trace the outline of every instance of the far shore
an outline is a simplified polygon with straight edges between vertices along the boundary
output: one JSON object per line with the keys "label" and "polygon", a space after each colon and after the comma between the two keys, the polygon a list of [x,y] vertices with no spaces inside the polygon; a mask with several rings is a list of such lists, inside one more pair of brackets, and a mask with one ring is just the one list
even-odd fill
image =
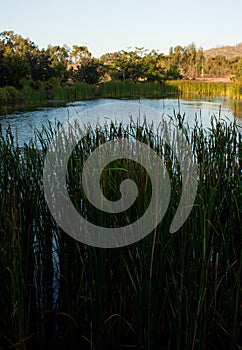
{"label": "far shore", "polygon": [[230,83],[232,82],[231,78],[233,77],[229,76],[227,77],[199,77],[195,79],[195,81],[206,82],[217,83],[221,82],[219,83]]}

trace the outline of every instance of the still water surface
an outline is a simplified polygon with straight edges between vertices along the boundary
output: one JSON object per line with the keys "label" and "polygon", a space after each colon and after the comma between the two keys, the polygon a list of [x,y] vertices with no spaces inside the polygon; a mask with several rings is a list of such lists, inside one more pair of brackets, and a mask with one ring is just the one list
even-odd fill
{"label": "still water surface", "polygon": [[[0,123],[3,130],[6,130],[9,124],[17,137],[19,145],[29,142],[34,136],[34,129],[41,129],[42,125],[48,126],[49,121],[54,124],[58,122],[64,123],[70,120],[77,119],[84,125],[89,123],[94,126],[99,122],[99,118],[104,116],[101,114],[105,108],[105,104],[113,104],[113,108],[112,113],[107,116],[107,119],[111,119],[118,122],[129,123],[131,114],[134,121],[138,116],[138,105],[142,107],[150,107],[158,111],[166,116],[171,116],[179,112],[185,115],[185,121],[192,127],[194,123],[196,114],[207,129],[210,125],[212,115],[233,121],[236,115],[237,123],[242,126],[242,113],[235,110],[233,105],[230,100],[219,98],[215,98],[211,100],[201,99],[185,100],[187,99],[169,99],[165,99],[151,100],[147,99],[133,100],[116,100],[104,99],[88,101],[80,101],[68,104],[64,107],[55,108],[51,107],[45,108],[40,108],[34,111],[28,112],[17,112],[4,116],[0,116]],[[148,123],[154,122],[155,127],[160,121],[160,113],[154,113],[154,117],[147,118]],[[98,114],[94,117],[93,113],[89,113],[89,109],[95,107],[98,112],[100,106],[100,117]],[[133,115],[133,104],[136,104],[137,115]],[[117,110],[117,101],[121,107]],[[141,122],[144,116],[139,114]]]}

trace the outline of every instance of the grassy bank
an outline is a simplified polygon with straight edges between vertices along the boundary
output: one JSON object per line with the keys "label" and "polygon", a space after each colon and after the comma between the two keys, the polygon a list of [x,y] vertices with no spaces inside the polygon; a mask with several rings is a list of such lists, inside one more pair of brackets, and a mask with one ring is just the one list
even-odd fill
{"label": "grassy bank", "polygon": [[236,83],[222,83],[208,82],[186,81],[179,80],[177,81],[173,81],[167,82],[167,85],[177,89],[182,96],[189,94],[211,97],[226,96],[232,99],[236,99],[238,100],[242,99],[242,84]]}
{"label": "grassy bank", "polygon": [[156,83],[142,82],[136,82],[138,83],[130,82],[121,83],[123,82],[117,82],[109,81],[111,82],[104,83],[99,86],[98,93],[100,98],[152,98],[161,98],[166,97],[170,95],[177,95],[177,88],[170,85]]}
{"label": "grassy bank", "polygon": [[45,84],[40,85],[38,88],[34,88],[29,85],[24,86],[22,90],[18,90],[12,87],[8,87],[0,88],[0,104],[2,107],[6,107],[15,105],[38,106],[46,105],[52,101],[61,102],[66,102],[80,100],[90,100],[96,98],[96,87],[88,84],[82,83],[77,83],[70,86],[63,86],[59,84],[43,85]]}
{"label": "grassy bank", "polygon": [[60,102],[68,102],[82,100],[90,100],[100,98],[161,98],[171,94],[176,94],[177,90],[176,87],[168,86],[162,84],[148,83],[119,82],[111,81],[112,82],[103,83],[99,85],[91,85],[84,83],[76,83],[72,85],[51,84],[47,85],[42,84],[38,88],[34,88],[29,85],[25,86],[22,90],[16,90],[15,88],[11,87],[0,88],[0,106],[2,107],[2,111],[6,111],[7,108],[15,105],[36,106],[43,106],[50,103],[53,101],[57,103]]}
{"label": "grassy bank", "polygon": [[194,96],[196,95],[209,97],[226,96],[232,99],[238,100],[242,100],[242,85],[235,83],[216,83],[189,81],[178,80],[176,81],[168,81],[164,84],[144,82],[128,82],[112,81],[96,85],[91,85],[83,83],[76,83],[72,85],[62,85],[58,83],[51,83],[42,84],[37,88],[33,88],[28,84],[21,90],[17,90],[10,86],[4,88],[0,88],[0,114],[6,114],[17,106],[19,108],[52,105],[59,105],[63,103],[81,100],[91,100],[99,98],[152,98],[163,98],[168,96],[181,97]]}
{"label": "grassy bank", "polygon": [[57,104],[81,100],[90,100],[100,98],[148,98],[152,99],[163,98],[169,96],[178,96],[183,97],[195,95],[210,97],[223,96],[227,96],[232,99],[242,100],[242,85],[235,83],[215,83],[177,80],[179,81],[168,81],[164,84],[144,82],[128,82],[112,81],[96,85],[91,85],[84,83],[76,83],[72,85],[62,85],[58,82],[42,84],[36,88],[26,85],[21,91],[11,87],[0,88],[0,114],[6,114],[14,106],[45,106],[53,103]]}
{"label": "grassy bank", "polygon": [[[212,118],[210,130],[205,130],[198,122],[193,130],[183,125],[183,131],[191,145],[199,166],[199,182],[196,200],[188,220],[174,235],[169,233],[170,224],[180,200],[181,186],[181,172],[175,156],[151,126],[132,122],[128,126],[111,124],[93,129],[74,150],[68,164],[68,183],[72,200],[78,211],[85,217],[103,226],[112,227],[115,222],[124,225],[127,219],[140,217],[146,208],[151,189],[145,172],[137,163],[118,161],[103,172],[102,182],[108,198],[117,199],[119,184],[128,174],[138,185],[139,193],[135,206],[124,216],[109,215],[95,210],[83,196],[79,175],[84,161],[99,144],[117,138],[137,139],[148,144],[159,154],[169,173],[172,191],[169,207],[163,220],[156,230],[140,241],[130,246],[114,249],[98,249],[77,242],[59,229],[52,218],[46,204],[43,191],[42,174],[46,149],[55,132],[52,126],[36,134],[40,148],[33,142],[21,149],[15,145],[14,137],[10,129],[4,135],[0,130],[0,278],[3,282],[0,287],[0,349],[123,349],[128,348],[143,349],[231,349],[239,349],[240,313],[239,315],[242,258],[241,253],[241,201],[242,137],[241,132],[236,125]],[[182,118],[178,115],[173,121],[181,128]]]}

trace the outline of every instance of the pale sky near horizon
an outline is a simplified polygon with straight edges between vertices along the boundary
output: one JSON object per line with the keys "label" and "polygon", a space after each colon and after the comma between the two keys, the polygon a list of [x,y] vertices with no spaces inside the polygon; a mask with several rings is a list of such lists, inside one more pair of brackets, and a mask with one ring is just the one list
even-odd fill
{"label": "pale sky near horizon", "polygon": [[7,0],[2,2],[0,9],[0,32],[7,30],[12,30],[24,37],[28,37],[40,47],[46,48],[48,44],[57,45],[65,44],[71,47],[74,44],[87,46],[94,56],[98,57],[105,53],[136,47],[143,47],[158,50],[166,54],[171,46],[181,45],[185,46],[193,42],[199,47],[206,49],[213,47],[225,45],[234,45],[242,42],[242,0],[227,1],[223,0],[206,0],[202,1],[192,0],[178,1],[180,0],[165,1],[151,0],[147,1],[129,0],[123,0],[119,2],[108,0],[99,1],[95,0],[84,1],[78,0],[59,1],[55,0],[43,0],[36,2],[32,0]]}

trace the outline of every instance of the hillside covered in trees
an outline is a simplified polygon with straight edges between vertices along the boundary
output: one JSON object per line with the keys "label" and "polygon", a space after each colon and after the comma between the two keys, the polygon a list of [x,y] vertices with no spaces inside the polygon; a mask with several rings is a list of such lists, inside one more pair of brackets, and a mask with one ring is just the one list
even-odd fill
{"label": "hillside covered in trees", "polygon": [[[144,48],[137,47],[130,51],[123,50],[105,54],[99,58],[94,58],[86,46],[73,45],[71,48],[65,45],[61,46],[54,46],[50,45],[45,49],[41,49],[31,40],[11,31],[0,32],[0,87],[11,86],[20,90],[25,86],[30,86],[37,89],[43,86],[51,88],[54,84],[72,84],[76,82],[81,82],[89,84],[97,84],[108,81],[157,82],[161,84],[168,80],[185,79],[195,79],[207,76],[223,76],[230,77],[234,81],[242,82],[242,55],[228,55],[226,49],[217,49],[205,51],[201,48],[197,48],[194,43],[184,47],[178,45],[170,48],[168,56],[155,50],[149,51]],[[242,52],[242,44],[239,44],[236,52]],[[213,56],[211,52],[219,53]]]}

